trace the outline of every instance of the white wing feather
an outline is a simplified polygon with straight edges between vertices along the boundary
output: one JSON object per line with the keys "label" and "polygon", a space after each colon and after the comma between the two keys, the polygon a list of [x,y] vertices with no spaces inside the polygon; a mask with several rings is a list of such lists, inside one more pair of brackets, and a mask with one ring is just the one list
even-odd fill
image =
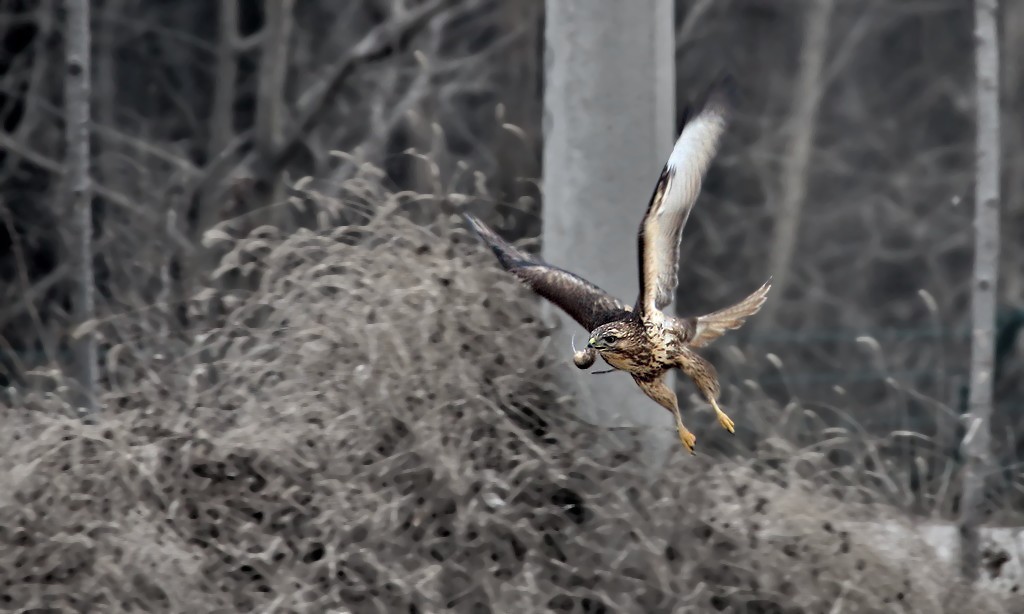
{"label": "white wing feather", "polygon": [[702,180],[716,152],[727,124],[727,109],[724,92],[719,89],[712,90],[702,110],[686,122],[660,175],[640,230],[639,240],[641,285],[640,308],[645,312],[661,309],[671,303],[677,284],[679,251],[682,232],[701,189]]}

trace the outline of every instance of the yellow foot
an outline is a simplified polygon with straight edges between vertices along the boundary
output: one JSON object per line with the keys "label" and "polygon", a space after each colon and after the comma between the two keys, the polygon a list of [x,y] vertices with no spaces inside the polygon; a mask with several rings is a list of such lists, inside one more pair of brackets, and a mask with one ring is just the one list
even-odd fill
{"label": "yellow foot", "polygon": [[696,439],[695,435],[683,426],[679,424],[678,429],[679,438],[685,448],[694,456],[695,452],[694,448]]}
{"label": "yellow foot", "polygon": [[732,419],[721,410],[716,401],[712,400],[712,405],[716,412],[719,423],[730,433],[735,433],[735,424]]}

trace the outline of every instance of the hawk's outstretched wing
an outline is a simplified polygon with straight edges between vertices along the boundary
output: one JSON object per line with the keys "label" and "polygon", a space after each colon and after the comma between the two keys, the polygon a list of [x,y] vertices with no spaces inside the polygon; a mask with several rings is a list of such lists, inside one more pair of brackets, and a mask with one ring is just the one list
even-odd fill
{"label": "hawk's outstretched wing", "polygon": [[713,84],[700,111],[693,115],[688,111],[680,134],[657,182],[639,232],[638,245],[640,272],[640,294],[637,300],[637,310],[643,313],[662,308],[671,303],[677,286],[679,250],[682,231],[700,191],[702,180],[716,152],[727,124],[732,86],[732,78],[724,77]]}
{"label": "hawk's outstretched wing", "polygon": [[475,216],[463,213],[463,218],[488,245],[496,255],[502,267],[514,274],[535,292],[562,309],[589,332],[601,325],[624,317],[631,311],[629,307],[595,285],[572,273],[547,264],[509,244]]}
{"label": "hawk's outstretched wing", "polygon": [[694,335],[686,344],[692,347],[704,347],[730,330],[734,330],[742,326],[745,320],[759,311],[766,299],[771,286],[771,277],[769,280],[757,290],[741,301],[731,306],[706,315],[695,318]]}

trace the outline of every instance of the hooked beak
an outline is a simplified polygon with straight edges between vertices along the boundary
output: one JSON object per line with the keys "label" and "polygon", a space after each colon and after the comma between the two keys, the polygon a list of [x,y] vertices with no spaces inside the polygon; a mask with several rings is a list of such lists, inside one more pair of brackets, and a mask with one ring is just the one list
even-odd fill
{"label": "hooked beak", "polygon": [[597,339],[593,337],[591,337],[588,342],[588,347],[591,348],[598,349],[601,347],[600,346]]}

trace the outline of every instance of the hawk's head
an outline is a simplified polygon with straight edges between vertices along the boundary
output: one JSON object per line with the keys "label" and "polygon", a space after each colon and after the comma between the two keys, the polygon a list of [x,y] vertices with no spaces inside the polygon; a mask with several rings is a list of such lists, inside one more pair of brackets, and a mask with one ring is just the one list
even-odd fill
{"label": "hawk's head", "polygon": [[587,347],[595,349],[603,356],[628,356],[640,349],[643,341],[642,332],[640,325],[630,320],[606,323],[592,331]]}

